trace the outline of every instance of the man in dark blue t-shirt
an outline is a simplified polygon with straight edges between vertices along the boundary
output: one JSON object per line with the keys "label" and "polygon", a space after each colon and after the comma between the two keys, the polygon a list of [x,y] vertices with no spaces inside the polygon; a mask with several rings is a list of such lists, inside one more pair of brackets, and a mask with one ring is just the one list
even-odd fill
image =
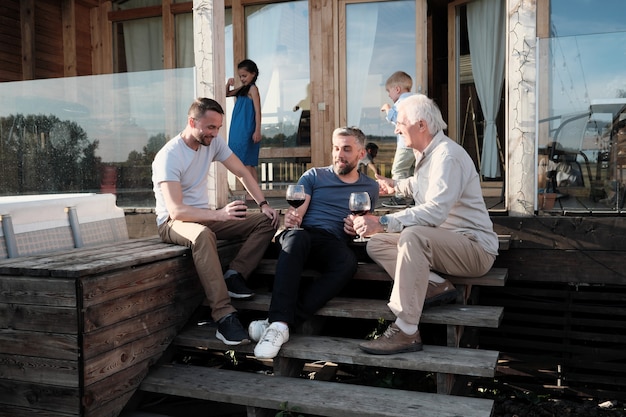
{"label": "man in dark blue t-shirt", "polygon": [[[278,259],[268,319],[253,321],[249,327],[250,338],[258,342],[254,351],[256,358],[275,358],[283,344],[289,340],[289,327],[303,322],[310,318],[345,286],[357,270],[357,259],[349,244],[355,235],[350,218],[349,201],[351,192],[367,192],[370,196],[372,209],[376,206],[379,188],[377,182],[357,170],[358,161],[365,155],[365,136],[359,128],[345,127],[334,130],[332,140],[333,166],[310,169],[303,174],[298,183],[304,186],[306,197],[305,202],[299,208],[290,210],[285,215],[286,230],[279,236],[281,251]],[[320,277],[309,283],[301,283],[301,274],[305,266],[315,269],[321,273]],[[303,229],[290,229],[298,225]]]}

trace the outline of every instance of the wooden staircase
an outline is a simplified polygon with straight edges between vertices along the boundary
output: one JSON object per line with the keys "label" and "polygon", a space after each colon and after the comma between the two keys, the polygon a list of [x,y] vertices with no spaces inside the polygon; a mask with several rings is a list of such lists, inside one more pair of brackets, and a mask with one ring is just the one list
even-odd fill
{"label": "wooden staircase", "polygon": [[[292,334],[275,359],[261,362],[273,368],[270,375],[244,371],[220,369],[194,365],[165,364],[154,366],[139,388],[146,392],[187,397],[245,406],[248,416],[274,416],[285,402],[302,414],[320,416],[361,416],[486,417],[492,415],[493,400],[452,395],[457,376],[478,377],[494,377],[499,352],[460,346],[464,328],[498,328],[504,312],[501,307],[473,305],[472,285],[503,286],[506,281],[506,270],[494,269],[484,277],[471,280],[459,277],[450,277],[461,292],[456,303],[424,310],[421,323],[446,327],[446,345],[425,345],[423,351],[392,355],[372,355],[362,352],[358,346],[362,339],[332,336],[321,332],[313,334]],[[379,369],[429,372],[436,374],[437,394],[301,378],[303,365],[317,362],[368,367]],[[333,299],[317,313],[319,317],[325,317],[327,322],[334,320],[373,320],[372,328],[379,319],[391,320],[395,319],[383,299],[355,298],[347,296]],[[215,326],[193,324],[184,329],[173,341],[174,348],[188,351],[215,352],[234,351],[254,361],[253,353],[254,343],[242,346],[228,347],[215,338]],[[232,300],[240,314],[266,318],[271,296],[269,292],[260,292],[252,300]],[[390,281],[389,277],[374,264],[362,264],[354,279],[381,281]],[[276,260],[264,260],[257,270],[259,274],[273,274]]]}

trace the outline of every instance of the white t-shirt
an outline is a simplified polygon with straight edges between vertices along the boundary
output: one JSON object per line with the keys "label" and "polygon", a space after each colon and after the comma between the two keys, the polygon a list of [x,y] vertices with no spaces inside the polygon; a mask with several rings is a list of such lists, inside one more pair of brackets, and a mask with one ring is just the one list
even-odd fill
{"label": "white t-shirt", "polygon": [[157,154],[152,164],[152,174],[153,188],[156,200],[157,225],[161,224],[167,220],[169,216],[161,190],[160,183],[164,181],[173,181],[180,182],[183,196],[183,203],[190,206],[201,208],[208,208],[209,199],[208,188],[208,175],[210,166],[213,161],[225,161],[232,153],[225,140],[220,136],[215,137],[209,146],[200,145],[196,152],[186,145],[181,136],[177,135],[165,144]]}

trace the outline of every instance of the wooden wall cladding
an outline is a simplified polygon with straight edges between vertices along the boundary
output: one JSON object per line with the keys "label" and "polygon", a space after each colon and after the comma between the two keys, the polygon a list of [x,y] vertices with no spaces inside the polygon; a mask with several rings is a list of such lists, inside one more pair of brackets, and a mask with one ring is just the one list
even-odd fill
{"label": "wooden wall cladding", "polygon": [[626,281],[624,262],[626,254],[626,217],[616,215],[611,217],[591,217],[541,216],[522,218],[503,216],[492,217],[495,230],[500,234],[511,235],[510,250],[501,252],[496,261],[496,266],[509,269],[509,280],[573,283],[580,284],[607,284],[624,285]]}
{"label": "wooden wall cladding", "polygon": [[3,0],[0,5],[0,82],[34,79],[57,78],[67,76],[93,75],[91,39],[91,10],[95,5],[79,1],[69,0]]}
{"label": "wooden wall cladding", "polygon": [[22,41],[20,25],[20,5],[19,0],[5,0],[0,3],[0,81],[17,81],[22,80]]}
{"label": "wooden wall cladding", "polygon": [[35,21],[35,43],[34,66],[35,70],[34,74],[36,79],[61,77],[64,73],[63,68],[64,59],[63,50],[62,16],[60,3],[49,1],[35,1],[34,15]]}
{"label": "wooden wall cladding", "polygon": [[626,335],[623,330],[626,326],[626,285],[581,285],[547,282],[509,282],[502,288],[481,288],[480,304],[504,306],[504,317],[499,329],[481,329],[480,342],[482,348],[498,349],[501,353],[498,369],[499,379],[514,386],[523,387],[537,393],[549,390],[584,397],[626,399]]}

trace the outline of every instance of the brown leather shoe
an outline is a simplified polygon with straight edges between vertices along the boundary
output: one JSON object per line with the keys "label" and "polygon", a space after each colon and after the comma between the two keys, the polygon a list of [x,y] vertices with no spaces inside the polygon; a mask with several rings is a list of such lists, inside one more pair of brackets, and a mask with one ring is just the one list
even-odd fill
{"label": "brown leather shoe", "polygon": [[421,351],[423,346],[420,335],[419,330],[411,336],[401,331],[397,325],[393,322],[385,331],[381,336],[376,339],[364,342],[359,345],[362,350],[368,353],[375,354],[392,354],[406,352]]}
{"label": "brown leather shoe", "polygon": [[424,304],[424,309],[440,305],[449,303],[455,300],[458,292],[454,286],[449,280],[445,279],[443,283],[436,283],[430,280],[429,283]]}

